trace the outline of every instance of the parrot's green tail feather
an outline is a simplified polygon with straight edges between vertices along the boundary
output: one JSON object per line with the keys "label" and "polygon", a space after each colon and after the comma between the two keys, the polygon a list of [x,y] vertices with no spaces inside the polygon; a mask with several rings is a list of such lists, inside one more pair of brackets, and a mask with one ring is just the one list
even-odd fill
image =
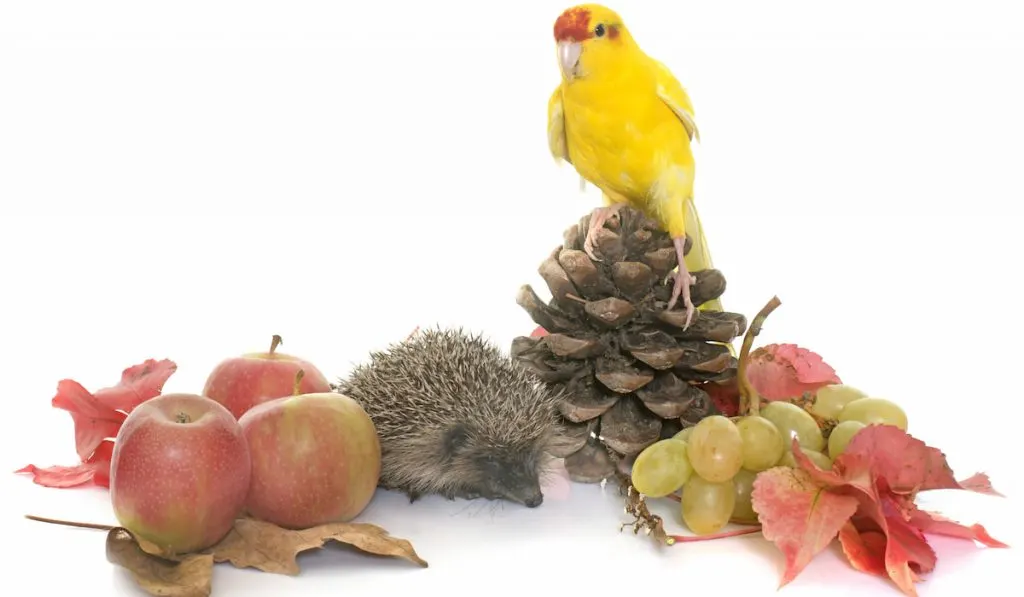
{"label": "parrot's green tail feather", "polygon": [[[691,272],[695,272],[714,268],[707,240],[698,214],[693,199],[688,197],[685,201],[685,216],[686,228],[693,241],[692,247],[684,259],[687,269]],[[701,305],[697,310],[704,311],[724,311],[721,299],[714,299]],[[738,356],[735,347],[730,343],[725,343],[733,357]]]}
{"label": "parrot's green tail feather", "polygon": [[[688,270],[694,272],[714,268],[706,237],[693,200],[689,198],[685,202],[685,215],[686,229],[692,239],[693,243],[691,248],[684,260]],[[699,309],[706,311],[724,311],[720,299],[716,299],[700,305]]]}

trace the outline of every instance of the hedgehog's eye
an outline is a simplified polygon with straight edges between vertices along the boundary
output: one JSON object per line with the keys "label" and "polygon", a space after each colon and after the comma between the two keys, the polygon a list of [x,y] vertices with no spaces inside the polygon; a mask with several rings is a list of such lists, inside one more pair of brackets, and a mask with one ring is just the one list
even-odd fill
{"label": "hedgehog's eye", "polygon": [[596,37],[603,37],[605,33],[605,28],[603,24],[599,24],[594,28],[594,33]]}

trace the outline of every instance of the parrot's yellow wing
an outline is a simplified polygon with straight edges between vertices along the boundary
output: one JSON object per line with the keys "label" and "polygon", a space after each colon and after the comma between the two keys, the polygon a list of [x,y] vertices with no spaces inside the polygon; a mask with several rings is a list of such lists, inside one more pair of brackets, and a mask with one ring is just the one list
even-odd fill
{"label": "parrot's yellow wing", "polygon": [[[567,163],[572,163],[569,157],[567,137],[565,129],[564,112],[561,95],[561,87],[557,87],[550,97],[548,105],[548,141],[550,152],[556,161],[563,160]],[[580,176],[580,192],[585,191],[587,180]]]}
{"label": "parrot's yellow wing", "polygon": [[657,93],[659,97],[672,111],[680,120],[686,130],[690,140],[700,141],[700,135],[695,121],[692,103],[685,89],[663,63],[652,59],[656,73],[657,86]]}
{"label": "parrot's yellow wing", "polygon": [[547,131],[549,148],[552,155],[556,160],[563,160],[571,164],[568,153],[564,116],[564,112],[561,94],[561,88],[557,87],[551,96],[548,103],[548,127]]}

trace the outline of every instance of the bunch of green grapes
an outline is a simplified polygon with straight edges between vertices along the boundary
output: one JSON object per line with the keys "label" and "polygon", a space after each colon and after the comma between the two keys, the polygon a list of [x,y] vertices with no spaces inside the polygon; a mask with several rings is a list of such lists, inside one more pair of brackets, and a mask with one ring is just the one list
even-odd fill
{"label": "bunch of green grapes", "polygon": [[904,431],[908,429],[908,418],[904,410],[898,405],[890,400],[869,396],[864,392],[846,384],[834,384],[819,389],[816,393],[814,403],[807,409],[813,414],[823,419],[835,421],[837,423],[830,433],[827,444],[827,454],[833,460],[842,454],[853,437],[860,429],[873,424],[892,425]]}
{"label": "bunch of green grapes", "polygon": [[[716,534],[729,523],[755,524],[759,521],[751,503],[753,484],[758,473],[777,466],[798,466],[790,450],[795,437],[800,450],[820,468],[830,469],[834,458],[841,453],[857,431],[872,423],[894,424],[906,430],[906,416],[898,406],[887,400],[869,397],[853,387],[837,384],[818,390],[814,405],[807,410],[786,401],[775,401],[762,406],[759,414],[733,417],[710,416],[670,438],[661,440],[649,446],[638,455],[632,467],[631,477],[634,488],[647,497],[657,498],[672,495],[681,490],[680,511],[683,522],[696,535]],[[838,421],[827,441],[812,413],[822,419]]]}

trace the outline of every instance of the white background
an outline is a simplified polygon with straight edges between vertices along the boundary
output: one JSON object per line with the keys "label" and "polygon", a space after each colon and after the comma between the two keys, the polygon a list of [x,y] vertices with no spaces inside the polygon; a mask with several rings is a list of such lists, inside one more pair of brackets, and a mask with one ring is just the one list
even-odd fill
{"label": "white background", "polygon": [[[534,327],[513,299],[522,283],[543,287],[535,268],[560,241],[562,230],[599,203],[594,188],[581,195],[573,169],[553,164],[546,146],[545,104],[558,78],[551,30],[565,3],[395,2],[294,2],[6,2],[0,9],[0,359],[5,420],[0,469],[75,462],[71,417],[48,406],[58,380],[71,377],[93,390],[116,382],[123,368],[150,357],[176,359],[180,368],[164,389],[196,392],[219,359],[264,347],[274,332],[285,337],[283,349],[311,359],[332,377],[420,325],[459,325],[485,333],[503,346]],[[751,315],[776,293],[782,300],[758,342],[792,341],[820,352],[848,383],[900,402],[910,414],[911,433],[943,449],[960,477],[985,469],[1008,498],[935,493],[921,501],[967,523],[977,521],[1010,545],[1021,544],[1020,413],[1021,264],[1024,16],[1013,1],[716,2],[621,2],[616,6],[643,47],[671,67],[692,95],[704,144],[697,146],[696,198],[716,262],[729,281],[725,307]],[[550,500],[537,510],[432,499],[414,505],[382,492],[362,517],[412,541],[430,569],[331,552],[302,558],[303,575],[293,578],[217,567],[214,595],[390,594],[408,590],[531,595],[539,589],[617,595],[737,590],[746,595],[774,595],[783,556],[763,539],[750,537],[662,550],[616,528],[625,519],[617,497],[594,486],[574,486],[568,501]],[[44,489],[14,474],[0,474],[6,568],[37,591],[142,594],[103,558],[103,533],[46,526],[19,519],[25,513],[110,523],[113,519],[105,491]],[[1019,550],[982,550],[962,541],[935,539],[939,566],[918,589],[924,597],[996,593],[1021,561]],[[856,572],[830,547],[779,595],[898,595],[893,584]]]}

